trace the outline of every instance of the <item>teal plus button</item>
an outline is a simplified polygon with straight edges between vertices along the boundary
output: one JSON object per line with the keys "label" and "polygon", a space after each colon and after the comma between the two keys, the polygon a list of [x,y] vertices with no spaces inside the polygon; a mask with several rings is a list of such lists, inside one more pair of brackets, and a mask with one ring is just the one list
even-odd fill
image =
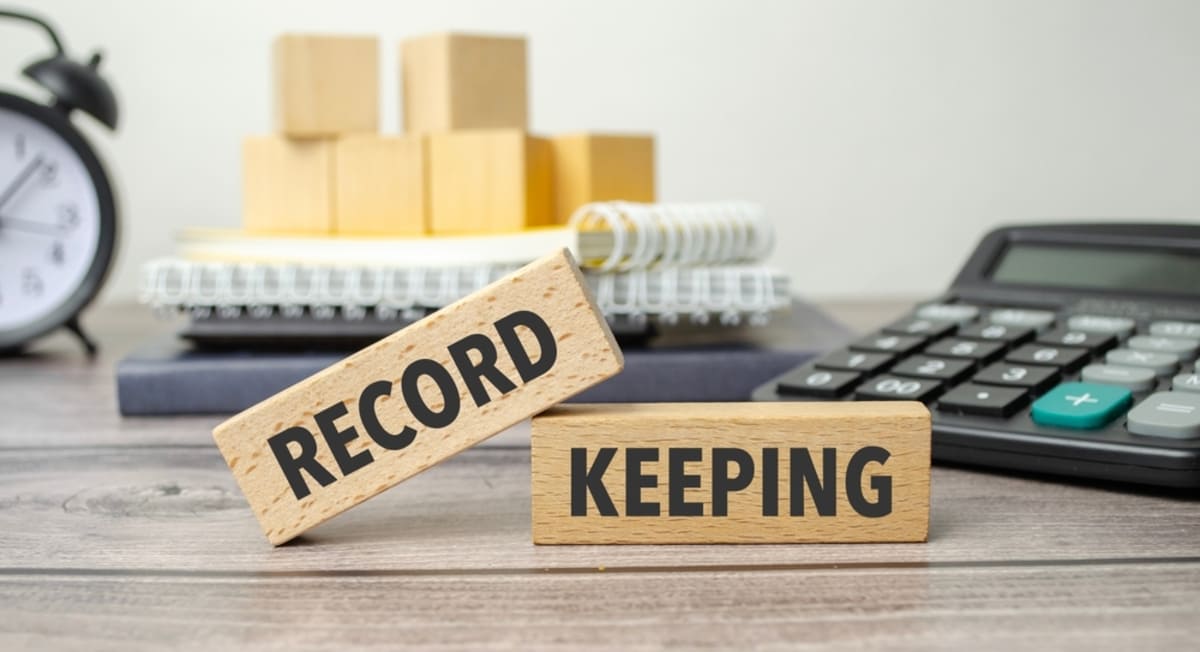
{"label": "teal plus button", "polygon": [[1032,407],[1032,418],[1034,422],[1043,425],[1077,429],[1092,429],[1102,427],[1123,413],[1132,402],[1132,392],[1124,387],[1089,383],[1072,382],[1059,385],[1036,401]]}

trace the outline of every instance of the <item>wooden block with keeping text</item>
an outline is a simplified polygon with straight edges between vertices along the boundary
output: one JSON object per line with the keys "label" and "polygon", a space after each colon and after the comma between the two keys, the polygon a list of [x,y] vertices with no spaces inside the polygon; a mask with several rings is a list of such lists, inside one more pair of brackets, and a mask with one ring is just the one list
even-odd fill
{"label": "wooden block with keeping text", "polygon": [[524,419],[618,373],[624,360],[570,253],[564,249],[539,260],[236,415],[215,429],[214,438],[270,542],[278,545],[361,502]]}
{"label": "wooden block with keeping text", "polygon": [[805,542],[922,542],[928,537],[931,421],[929,411],[919,402],[893,402],[645,404],[562,405],[532,419],[532,516],[534,544],[800,543]]}

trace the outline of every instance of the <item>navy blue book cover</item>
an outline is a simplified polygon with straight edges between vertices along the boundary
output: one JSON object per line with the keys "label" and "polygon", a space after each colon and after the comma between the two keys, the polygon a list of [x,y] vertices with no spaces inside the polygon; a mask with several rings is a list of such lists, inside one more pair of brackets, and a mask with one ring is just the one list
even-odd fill
{"label": "navy blue book cover", "polygon": [[[747,401],[753,388],[818,353],[844,343],[851,334],[839,323],[810,305],[797,303],[790,314],[778,316],[768,327],[751,329],[683,329],[665,332],[646,346],[624,348],[626,367],[620,374],[574,397],[571,402],[646,402]],[[134,351],[118,363],[116,372],[119,410],[124,415],[233,414],[261,401],[348,355],[351,351],[320,351],[208,350],[194,347],[183,340],[166,340]]]}

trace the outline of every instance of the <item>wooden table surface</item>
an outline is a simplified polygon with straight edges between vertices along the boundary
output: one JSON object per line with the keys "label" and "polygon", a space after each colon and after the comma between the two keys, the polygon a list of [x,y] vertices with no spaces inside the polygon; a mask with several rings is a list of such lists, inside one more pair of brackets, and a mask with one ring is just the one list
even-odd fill
{"label": "wooden table surface", "polygon": [[[279,549],[268,545],[211,441],[210,431],[220,418],[120,418],[115,409],[113,361],[143,337],[165,330],[135,306],[94,310],[89,320],[105,350],[89,363],[65,335],[48,338],[26,357],[0,363],[0,651],[39,648],[134,649],[279,649],[419,646],[423,648],[641,648],[1018,649],[1195,650],[1200,633],[1200,503],[1183,496],[937,467],[933,471],[929,544],[840,545],[536,547],[531,544],[528,434],[517,427],[393,489]],[[831,305],[834,312],[865,328],[895,315],[901,303]]]}

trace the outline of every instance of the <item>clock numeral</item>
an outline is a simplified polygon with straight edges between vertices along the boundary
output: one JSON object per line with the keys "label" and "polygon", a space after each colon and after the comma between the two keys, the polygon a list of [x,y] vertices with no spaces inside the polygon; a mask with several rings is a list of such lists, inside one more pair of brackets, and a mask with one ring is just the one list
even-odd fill
{"label": "clock numeral", "polygon": [[58,164],[54,162],[45,163],[41,168],[41,174],[40,179],[43,185],[48,186],[52,186],[56,185],[58,178]]}
{"label": "clock numeral", "polygon": [[58,221],[60,228],[67,230],[73,229],[79,225],[79,214],[78,207],[74,204],[64,204],[59,206],[58,211]]}
{"label": "clock numeral", "polygon": [[44,285],[42,279],[35,269],[29,268],[23,269],[22,280],[22,292],[26,295],[37,297],[43,293],[44,289]]}
{"label": "clock numeral", "polygon": [[50,256],[50,260],[57,265],[62,265],[65,259],[65,250],[62,241],[57,241],[51,246]]}
{"label": "clock numeral", "polygon": [[14,144],[16,156],[18,160],[23,160],[26,154],[26,138],[24,134],[17,134],[15,138],[15,142]]}

